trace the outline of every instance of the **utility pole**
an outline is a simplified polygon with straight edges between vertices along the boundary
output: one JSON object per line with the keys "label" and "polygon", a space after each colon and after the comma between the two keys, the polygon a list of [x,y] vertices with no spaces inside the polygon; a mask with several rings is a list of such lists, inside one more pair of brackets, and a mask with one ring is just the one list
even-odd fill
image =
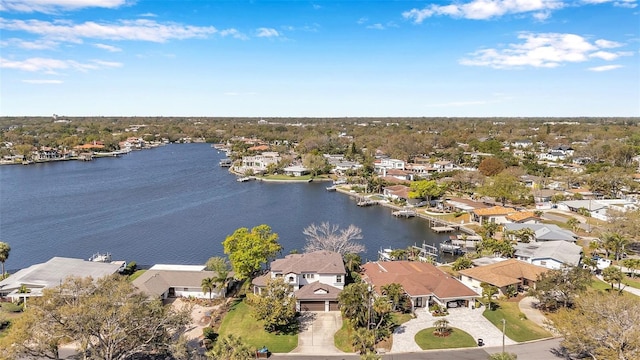
{"label": "utility pole", "polygon": [[502,331],[502,352],[504,355],[505,351],[505,335],[506,321],[503,317],[502,322],[503,326]]}

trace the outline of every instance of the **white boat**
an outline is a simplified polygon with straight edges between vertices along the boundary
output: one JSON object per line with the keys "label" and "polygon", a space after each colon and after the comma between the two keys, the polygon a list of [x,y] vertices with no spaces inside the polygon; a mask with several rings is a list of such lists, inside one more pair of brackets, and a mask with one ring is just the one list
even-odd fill
{"label": "white boat", "polygon": [[94,253],[88,260],[88,261],[95,262],[99,262],[110,263],[111,261],[111,254],[109,253]]}
{"label": "white boat", "polygon": [[239,179],[238,177],[236,181],[241,182],[246,182],[251,180],[251,178],[249,177],[240,177]]}
{"label": "white boat", "polygon": [[224,167],[231,167],[233,163],[234,162],[230,159],[226,158],[225,159],[221,159],[219,162],[219,166]]}
{"label": "white boat", "polygon": [[331,187],[326,187],[326,190],[329,191],[336,191],[337,189],[337,187],[335,186],[329,186]]}
{"label": "white boat", "polygon": [[392,249],[386,248],[378,251],[379,259],[381,261],[390,261],[394,260],[392,256],[391,255]]}

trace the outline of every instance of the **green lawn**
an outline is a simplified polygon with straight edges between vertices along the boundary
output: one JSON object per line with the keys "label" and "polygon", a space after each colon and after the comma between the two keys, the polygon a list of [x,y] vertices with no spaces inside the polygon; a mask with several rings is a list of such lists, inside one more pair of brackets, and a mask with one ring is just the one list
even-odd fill
{"label": "green lawn", "polygon": [[232,334],[240,337],[253,348],[260,348],[263,346],[267,346],[271,352],[278,353],[284,353],[289,352],[297,346],[298,342],[298,335],[280,335],[269,333],[265,331],[262,323],[255,320],[251,314],[251,307],[243,301],[237,301],[231,308],[225,317],[220,327],[219,334],[221,336]]}
{"label": "green lawn", "polygon": [[440,337],[433,335],[436,327],[429,327],[431,328],[424,329],[418,332],[415,336],[415,340],[422,350],[458,348],[471,347],[477,347],[476,340],[469,334],[459,329],[452,327],[451,335],[444,337]]}
{"label": "green lawn", "polygon": [[630,278],[632,277],[625,276],[625,278],[623,281],[624,284],[631,287],[638,289],[640,289],[640,278],[636,276],[635,278]]}
{"label": "green lawn", "polygon": [[131,283],[133,281],[140,276],[145,272],[148,270],[138,270],[132,274],[128,277],[128,279]]}
{"label": "green lawn", "polygon": [[502,319],[506,319],[506,328],[505,332],[508,337],[515,341],[520,342],[528,341],[552,337],[552,334],[547,331],[528,319],[521,319],[519,307],[517,302],[509,302],[499,301],[497,310],[484,310],[483,315],[499,329],[502,330]]}
{"label": "green lawn", "polygon": [[334,335],[334,343],[335,347],[341,351],[349,353],[354,351],[351,342],[351,331],[352,331],[348,325],[348,321],[344,320],[343,321],[341,329],[337,331]]}

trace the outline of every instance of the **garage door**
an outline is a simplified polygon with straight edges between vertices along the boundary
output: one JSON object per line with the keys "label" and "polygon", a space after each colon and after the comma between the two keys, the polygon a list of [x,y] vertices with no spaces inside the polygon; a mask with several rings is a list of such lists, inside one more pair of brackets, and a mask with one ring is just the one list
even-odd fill
{"label": "garage door", "polygon": [[339,305],[337,301],[333,301],[329,303],[329,310],[332,311],[339,311]]}
{"label": "garage door", "polygon": [[325,302],[323,301],[304,301],[306,302],[301,302],[301,310],[304,311],[321,311],[321,312],[325,311]]}

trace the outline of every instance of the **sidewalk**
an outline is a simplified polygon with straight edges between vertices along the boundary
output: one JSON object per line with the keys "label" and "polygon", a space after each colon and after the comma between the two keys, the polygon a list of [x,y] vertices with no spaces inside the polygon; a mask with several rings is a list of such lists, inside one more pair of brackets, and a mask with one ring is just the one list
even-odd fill
{"label": "sidewalk", "polygon": [[[443,317],[433,317],[427,309],[420,309],[416,311],[417,318],[411,320],[398,327],[394,332],[391,353],[412,352],[423,351],[415,342],[414,337],[419,331],[433,326],[434,321],[444,318],[448,320],[450,326],[460,329],[468,333],[476,340],[482,338],[484,342],[485,346],[502,346],[502,332],[482,315],[482,310],[478,309],[462,308],[450,309],[450,315]],[[505,345],[512,345],[517,343],[505,336]]]}

